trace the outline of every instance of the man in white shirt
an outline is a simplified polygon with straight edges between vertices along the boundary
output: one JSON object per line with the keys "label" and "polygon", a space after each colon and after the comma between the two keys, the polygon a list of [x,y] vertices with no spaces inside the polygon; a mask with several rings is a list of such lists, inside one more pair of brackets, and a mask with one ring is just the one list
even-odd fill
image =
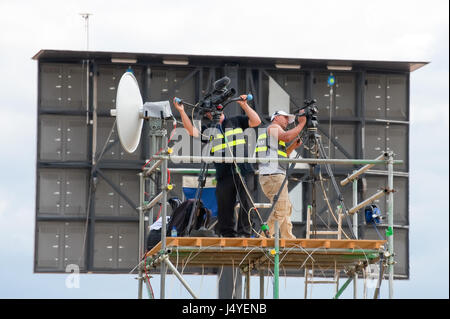
{"label": "man in white shirt", "polygon": [[[302,116],[298,118],[298,124],[292,129],[286,131],[287,125],[293,123],[295,119],[295,115],[289,114],[283,111],[275,111],[271,117],[271,123],[263,133],[258,136],[257,146],[255,150],[258,157],[281,158],[288,158],[292,151],[301,145],[301,140],[297,137],[303,129],[306,123],[306,118]],[[278,220],[280,229],[280,237],[290,239],[296,238],[292,233],[292,224],[290,220],[292,209],[288,194],[288,185],[285,183],[278,200],[267,222],[270,236],[273,236],[275,231],[274,226],[276,220]],[[259,180],[263,191],[272,203],[274,197],[278,192],[285,178],[288,163],[282,163],[278,161],[270,161],[269,163],[259,163]],[[294,142],[286,148],[286,143]]]}

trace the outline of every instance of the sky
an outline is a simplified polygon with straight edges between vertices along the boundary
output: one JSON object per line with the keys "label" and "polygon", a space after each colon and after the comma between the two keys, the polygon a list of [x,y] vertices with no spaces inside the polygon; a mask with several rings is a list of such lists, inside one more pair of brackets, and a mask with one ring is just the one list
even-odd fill
{"label": "sky", "polygon": [[[449,145],[449,4],[447,0],[409,1],[389,0],[369,1],[282,1],[168,1],[49,1],[0,0],[0,68],[3,75],[0,79],[0,219],[0,298],[137,298],[137,282],[134,275],[81,275],[79,288],[66,288],[67,274],[33,274],[37,108],[37,62],[31,59],[40,49],[84,50],[86,46],[84,22],[79,13],[86,12],[92,13],[90,20],[89,50],[100,51],[304,58],[406,61],[424,61],[432,63],[410,74],[410,279],[394,282],[394,298],[449,298],[448,168]],[[213,276],[185,276],[188,282],[201,298],[217,298],[217,278]],[[303,278],[280,278],[280,298],[303,298]],[[166,289],[168,298],[190,298],[188,294],[174,276],[169,276]],[[333,289],[316,285],[311,290],[312,298],[331,298]],[[251,280],[253,299],[259,296],[258,277]],[[159,297],[159,275],[151,279],[155,294]],[[268,299],[272,296],[271,280],[266,280],[265,294]],[[387,282],[381,286],[381,298],[387,298]],[[342,298],[352,298],[352,289],[347,289]]]}

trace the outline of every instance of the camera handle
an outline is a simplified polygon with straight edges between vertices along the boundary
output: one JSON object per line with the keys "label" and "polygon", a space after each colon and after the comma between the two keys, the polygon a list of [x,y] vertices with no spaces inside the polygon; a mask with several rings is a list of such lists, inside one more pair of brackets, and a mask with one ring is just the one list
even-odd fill
{"label": "camera handle", "polygon": [[192,107],[196,107],[196,106],[190,103],[186,102],[183,100],[177,97],[175,97],[175,101],[176,103],[186,105]]}
{"label": "camera handle", "polygon": [[222,105],[224,106],[224,107],[230,103],[232,102],[241,101],[252,101],[253,99],[253,95],[249,93],[248,95],[247,93],[247,98],[245,99],[243,99],[240,97],[235,98],[231,99]]}

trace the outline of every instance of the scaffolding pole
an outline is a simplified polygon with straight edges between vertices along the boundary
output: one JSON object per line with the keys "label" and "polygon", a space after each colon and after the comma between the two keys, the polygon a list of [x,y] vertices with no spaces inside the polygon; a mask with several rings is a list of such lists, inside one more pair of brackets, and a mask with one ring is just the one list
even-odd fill
{"label": "scaffolding pole", "polygon": [[[140,197],[139,201],[140,205],[138,209],[139,215],[139,259],[141,261],[144,256],[145,237],[144,212],[142,208],[142,205],[144,201],[144,178],[143,173],[139,173]],[[142,267],[139,267],[138,272],[138,299],[142,299],[143,283],[144,278],[143,277],[143,271]]]}
{"label": "scaffolding pole", "polygon": [[[348,182],[353,181],[358,178],[358,176],[362,174],[367,171],[375,165],[376,164],[368,164],[358,170],[353,171],[353,173],[345,179],[340,182],[341,186],[345,186]],[[380,159],[385,158],[388,156],[387,153],[384,152],[374,160],[382,160]]]}
{"label": "scaffolding pole", "polygon": [[[166,220],[167,212],[167,186],[168,174],[167,176],[168,162],[165,158],[162,163],[161,170],[161,178],[162,200],[162,209],[161,216],[162,220],[161,237],[161,249],[164,253],[166,250],[166,236],[167,218]],[[160,294],[160,299],[165,299],[165,290],[166,268],[166,263],[161,263]],[[168,140],[166,134],[163,138],[163,143],[162,148],[167,151]]]}
{"label": "scaffolding pole", "polygon": [[389,268],[388,266],[389,272],[389,299],[393,299],[393,290],[394,268],[394,234],[393,227],[394,223],[393,210],[394,206],[393,205],[393,191],[394,187],[393,182],[393,166],[394,162],[393,157],[393,153],[389,151],[388,164],[388,186],[389,190],[388,199],[388,229],[386,235],[388,242],[388,247],[389,255],[388,262]]}
{"label": "scaffolding pole", "polygon": [[[318,164],[335,164],[346,165],[350,164],[354,165],[373,164],[386,164],[387,160],[375,160],[353,159],[328,159],[306,158],[273,158],[239,157],[226,157],[204,156],[189,156],[167,155],[162,154],[153,156],[154,159],[166,159],[178,163],[199,163],[203,162],[208,163],[234,163],[232,162],[241,163],[266,163],[270,162],[289,163]],[[392,160],[392,164],[396,165],[405,163],[403,160]]]}
{"label": "scaffolding pole", "polygon": [[[357,206],[358,202],[358,186],[357,179],[354,179],[352,183],[353,189],[353,207]],[[353,217],[353,232],[355,236],[355,239],[358,239],[358,214],[354,214]],[[353,285],[353,298],[357,300],[357,281],[358,275],[355,270]],[[353,171],[354,176],[357,172],[358,171]]]}
{"label": "scaffolding pole", "polygon": [[180,281],[183,285],[188,291],[194,299],[198,299],[198,297],[190,287],[176,268],[170,261],[167,254],[166,254],[162,256],[162,260],[165,262],[160,265],[165,264],[166,264],[173,273]]}
{"label": "scaffolding pole", "polygon": [[275,299],[279,299],[279,224],[278,220],[275,220],[275,241],[274,268],[274,278],[273,297]]}
{"label": "scaffolding pole", "polygon": [[348,278],[346,282],[344,284],[338,291],[334,297],[333,299],[338,299],[343,292],[347,287],[353,279],[353,277],[349,277],[351,278]]}

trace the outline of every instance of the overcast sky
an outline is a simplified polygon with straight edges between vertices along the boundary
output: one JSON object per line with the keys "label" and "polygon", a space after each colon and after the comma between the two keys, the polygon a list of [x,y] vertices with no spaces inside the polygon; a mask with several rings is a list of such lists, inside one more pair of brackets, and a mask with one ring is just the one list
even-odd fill
{"label": "overcast sky", "polygon": [[[133,275],[82,275],[79,289],[66,289],[64,275],[33,275],[35,198],[36,126],[37,91],[37,62],[30,58],[41,49],[84,50],[86,41],[84,23],[79,13],[88,12],[94,14],[90,19],[90,50],[103,51],[216,55],[411,61],[427,61],[432,63],[411,74],[410,106],[411,110],[410,153],[410,280],[394,282],[395,298],[449,298],[448,198],[449,122],[449,21],[448,0],[406,1],[281,1],[112,1],[39,1],[1,0],[0,5],[0,69],[3,75],[0,82],[0,298],[136,298],[137,285]],[[215,277],[188,276],[188,280],[203,299],[214,297],[217,289]],[[280,298],[299,298],[299,283],[303,289],[303,278],[280,280]],[[174,278],[169,278],[167,297],[184,298],[189,296]],[[329,298],[331,289],[314,286],[312,297]],[[152,279],[155,292],[159,297],[159,277]],[[381,296],[387,298],[387,285],[383,284]],[[268,285],[266,291],[268,297],[273,296]],[[344,297],[351,298],[351,288]],[[257,297],[256,287],[251,296]]]}

